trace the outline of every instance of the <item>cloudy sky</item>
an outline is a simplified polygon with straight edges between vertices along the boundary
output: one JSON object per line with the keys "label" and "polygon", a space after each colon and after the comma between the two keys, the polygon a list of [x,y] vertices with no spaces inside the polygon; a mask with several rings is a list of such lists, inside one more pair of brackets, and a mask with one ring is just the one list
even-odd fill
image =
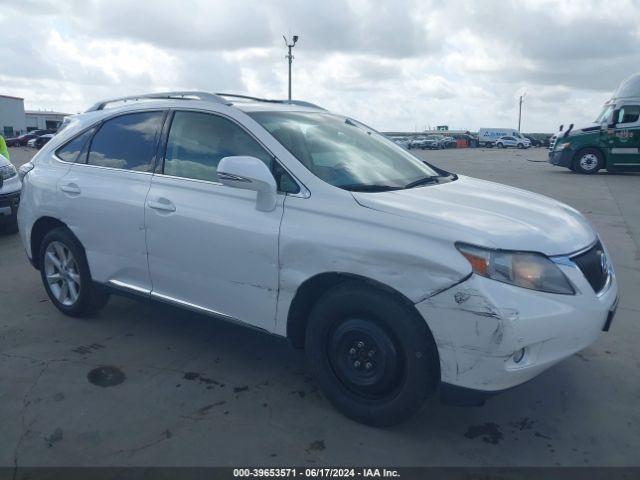
{"label": "cloudy sky", "polygon": [[283,34],[301,36],[295,49],[293,96],[354,117],[381,130],[412,130],[444,124],[457,128],[475,130],[482,126],[517,127],[517,97],[525,92],[522,131],[553,131],[560,123],[593,121],[601,106],[622,79],[640,70],[640,0],[519,0],[445,1],[319,0],[216,0],[94,0],[0,0],[0,93],[24,97],[26,109],[51,109],[73,113],[83,110],[99,99],[144,92],[180,89],[233,92],[284,99],[287,79]]}

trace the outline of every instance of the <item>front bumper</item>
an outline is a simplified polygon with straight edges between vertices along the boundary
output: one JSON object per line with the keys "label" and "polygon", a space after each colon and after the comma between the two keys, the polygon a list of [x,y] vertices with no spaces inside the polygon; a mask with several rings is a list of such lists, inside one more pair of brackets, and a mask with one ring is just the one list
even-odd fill
{"label": "front bumper", "polygon": [[20,191],[4,194],[0,194],[0,225],[11,224],[16,223],[17,219],[17,213],[20,201]]}
{"label": "front bumper", "polygon": [[573,159],[574,152],[570,149],[564,149],[555,151],[551,150],[549,153],[549,157],[548,159],[551,164],[568,168],[571,168]]}
{"label": "front bumper", "polygon": [[[559,266],[578,292],[574,295],[563,295],[534,291],[502,283],[475,275],[447,290],[415,305],[429,325],[437,344],[441,362],[441,380],[443,384],[488,393],[507,389],[528,381],[556,363],[587,347],[595,341],[610,320],[610,311],[615,308],[618,296],[616,279],[612,269],[610,281],[601,293],[595,293],[578,267],[567,263]],[[525,351],[523,359],[515,363],[514,352]]]}

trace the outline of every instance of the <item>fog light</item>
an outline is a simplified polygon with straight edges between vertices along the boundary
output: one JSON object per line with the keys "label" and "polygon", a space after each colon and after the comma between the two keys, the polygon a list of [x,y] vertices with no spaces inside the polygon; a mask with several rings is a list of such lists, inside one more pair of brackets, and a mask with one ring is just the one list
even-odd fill
{"label": "fog light", "polygon": [[525,348],[523,348],[518,351],[514,353],[512,358],[513,358],[514,363],[520,363],[523,359],[525,355]]}

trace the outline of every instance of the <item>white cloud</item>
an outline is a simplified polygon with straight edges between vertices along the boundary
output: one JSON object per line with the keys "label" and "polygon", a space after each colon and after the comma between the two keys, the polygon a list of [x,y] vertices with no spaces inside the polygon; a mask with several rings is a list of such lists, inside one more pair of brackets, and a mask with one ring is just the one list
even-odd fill
{"label": "white cloud", "polygon": [[318,2],[286,0],[229,0],[139,1],[115,0],[26,1],[0,0],[0,93],[23,96],[28,108],[45,108],[76,112],[103,98],[148,91],[194,89],[237,92],[269,97],[286,96],[287,73],[282,34],[300,34],[300,41],[295,48],[293,95],[353,116],[380,129],[418,129],[439,124],[473,130],[483,126],[516,126],[517,96],[526,90],[523,121],[525,131],[552,131],[559,123],[591,121],[608,95],[624,77],[635,72],[640,64],[640,4],[635,0],[543,0],[467,2],[337,0]]}

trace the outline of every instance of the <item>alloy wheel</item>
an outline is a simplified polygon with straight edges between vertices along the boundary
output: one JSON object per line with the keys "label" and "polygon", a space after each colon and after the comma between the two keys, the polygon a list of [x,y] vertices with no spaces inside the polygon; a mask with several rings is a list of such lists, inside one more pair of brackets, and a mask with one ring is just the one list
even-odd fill
{"label": "alloy wheel", "polygon": [[58,302],[66,306],[71,306],[75,304],[79,298],[81,286],[81,279],[77,262],[71,250],[64,244],[58,241],[54,241],[49,243],[45,251],[44,260],[44,272],[49,289]]}

